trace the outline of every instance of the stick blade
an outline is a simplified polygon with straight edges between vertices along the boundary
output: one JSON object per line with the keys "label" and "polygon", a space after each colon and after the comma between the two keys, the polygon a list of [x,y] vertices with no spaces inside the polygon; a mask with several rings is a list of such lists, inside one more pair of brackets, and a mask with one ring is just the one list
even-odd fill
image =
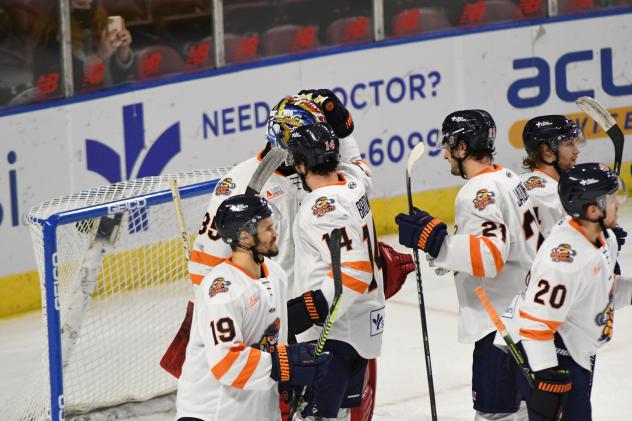
{"label": "stick blade", "polygon": [[419,142],[413,149],[410,154],[407,161],[407,174],[409,177],[412,173],[412,170],[416,162],[424,155],[425,151],[425,145],[423,142]]}
{"label": "stick blade", "polygon": [[616,121],[609,113],[606,108],[594,99],[586,96],[582,96],[576,100],[576,104],[579,109],[595,120],[602,129],[607,132],[612,127],[616,125]]}
{"label": "stick blade", "polygon": [[266,182],[272,174],[286,159],[288,155],[287,151],[278,147],[274,147],[264,156],[253,174],[246,190],[246,194],[253,195],[258,195]]}

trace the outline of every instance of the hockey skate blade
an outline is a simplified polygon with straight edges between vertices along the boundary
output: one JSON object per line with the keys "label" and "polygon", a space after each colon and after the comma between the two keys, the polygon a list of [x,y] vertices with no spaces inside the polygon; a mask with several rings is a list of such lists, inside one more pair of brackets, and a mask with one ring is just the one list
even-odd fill
{"label": "hockey skate blade", "polygon": [[413,149],[410,154],[407,161],[407,174],[409,178],[412,173],[413,168],[416,162],[424,155],[425,149],[425,145],[423,142],[419,142]]}
{"label": "hockey skate blade", "polygon": [[577,99],[576,102],[577,107],[583,112],[590,116],[606,132],[616,125],[616,121],[602,105],[594,99],[586,96],[584,96]]}

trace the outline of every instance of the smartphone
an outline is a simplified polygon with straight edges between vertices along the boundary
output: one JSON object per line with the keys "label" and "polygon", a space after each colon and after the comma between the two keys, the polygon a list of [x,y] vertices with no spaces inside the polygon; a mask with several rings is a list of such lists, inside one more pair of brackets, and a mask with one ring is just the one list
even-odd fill
{"label": "smartphone", "polygon": [[[107,26],[108,34],[110,34],[114,32],[115,31],[120,31],[122,30],[124,26],[124,22],[122,17],[120,16],[108,16],[107,20],[108,24]],[[122,43],[118,40],[113,40],[113,46],[115,47],[119,47]]]}

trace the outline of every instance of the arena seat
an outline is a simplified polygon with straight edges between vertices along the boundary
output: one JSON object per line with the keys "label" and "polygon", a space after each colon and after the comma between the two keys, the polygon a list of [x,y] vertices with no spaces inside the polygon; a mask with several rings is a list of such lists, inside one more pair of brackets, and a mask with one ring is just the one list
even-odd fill
{"label": "arena seat", "polygon": [[558,0],[558,13],[561,14],[577,13],[586,12],[597,8],[594,0]]}
{"label": "arena seat", "polygon": [[443,10],[432,8],[413,8],[404,10],[397,14],[393,19],[392,34],[393,37],[402,37],[434,31],[452,27],[446,16]]}
{"label": "arena seat", "polygon": [[327,38],[329,44],[336,45],[344,45],[369,42],[373,40],[373,31],[371,19],[369,17],[361,16],[342,18],[334,21],[327,27]]}
{"label": "arena seat", "polygon": [[274,27],[266,31],[262,36],[262,51],[263,55],[267,56],[301,52],[310,51],[318,48],[320,44],[317,37],[318,33],[318,27],[314,25],[296,25],[288,24]]}
{"label": "arena seat", "polygon": [[136,80],[145,80],[164,75],[176,73],[182,71],[184,63],[177,51],[170,47],[162,45],[156,45],[144,48],[136,52],[135,70],[134,72]]}
{"label": "arena seat", "polygon": [[518,3],[518,7],[524,16],[525,18],[529,18],[546,17],[548,13],[548,4],[547,0],[520,0]]}
{"label": "arena seat", "polygon": [[258,58],[258,51],[260,40],[259,34],[239,35],[226,33],[224,37],[225,43],[225,60],[227,64],[237,64],[253,60]]}
{"label": "arena seat", "polygon": [[192,71],[214,67],[215,63],[213,37],[207,37],[195,42],[189,42],[185,44],[183,49],[184,63],[184,71]]}
{"label": "arena seat", "polygon": [[525,18],[518,6],[510,0],[481,0],[479,1],[468,2],[464,4],[459,20],[459,26],[472,26],[497,22],[510,21]]}

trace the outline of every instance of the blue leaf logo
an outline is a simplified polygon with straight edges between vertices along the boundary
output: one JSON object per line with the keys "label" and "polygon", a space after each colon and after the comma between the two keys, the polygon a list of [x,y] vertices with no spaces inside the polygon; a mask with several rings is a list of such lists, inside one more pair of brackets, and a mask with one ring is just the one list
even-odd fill
{"label": "blue leaf logo", "polygon": [[[108,182],[113,183],[143,177],[160,175],[171,159],[181,151],[180,122],[175,123],[168,127],[153,143],[140,163],[137,165],[141,153],[146,147],[145,142],[144,109],[142,103],[128,105],[123,107],[124,140],[125,148],[125,169],[123,170],[120,154],[100,141],[86,138],[87,169],[104,177]],[[147,208],[141,208],[130,212],[128,224],[130,233],[147,230],[148,226]]]}

